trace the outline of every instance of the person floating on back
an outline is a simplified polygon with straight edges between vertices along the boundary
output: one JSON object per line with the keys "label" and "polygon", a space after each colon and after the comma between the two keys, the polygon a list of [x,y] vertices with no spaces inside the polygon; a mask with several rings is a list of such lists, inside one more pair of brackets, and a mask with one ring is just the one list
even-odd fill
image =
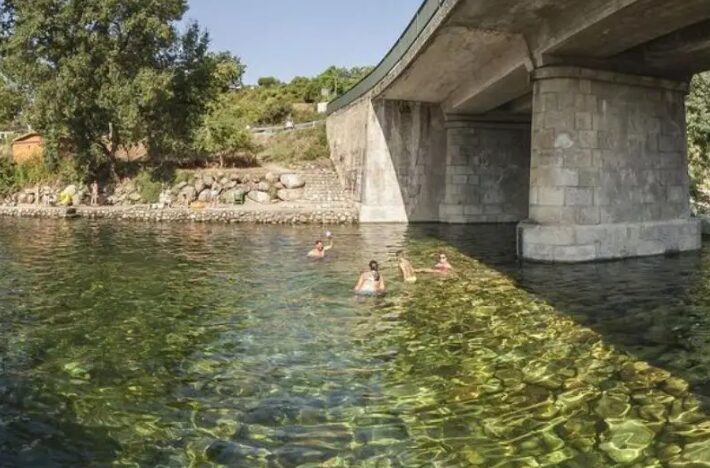
{"label": "person floating on back", "polygon": [[317,240],[315,243],[315,247],[306,255],[310,258],[325,258],[325,253],[333,248],[333,244],[332,235],[330,232],[326,232],[326,236],[329,240],[329,245],[325,246],[322,240]]}
{"label": "person floating on back", "polygon": [[379,272],[379,263],[373,260],[369,264],[370,270],[361,274],[354,289],[355,293],[359,295],[380,295],[386,293],[385,284],[383,276]]}
{"label": "person floating on back", "polygon": [[396,254],[399,268],[402,274],[403,279],[405,283],[416,283],[417,279],[414,268],[403,250],[399,250]]}

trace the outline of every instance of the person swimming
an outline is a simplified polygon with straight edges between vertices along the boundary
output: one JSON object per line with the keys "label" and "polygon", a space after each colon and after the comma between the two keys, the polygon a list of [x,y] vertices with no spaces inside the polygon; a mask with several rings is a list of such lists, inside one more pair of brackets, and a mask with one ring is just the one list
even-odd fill
{"label": "person swimming", "polygon": [[430,269],[420,269],[414,270],[418,273],[426,273],[447,274],[453,272],[453,267],[449,262],[446,253],[440,253],[438,257],[438,261],[434,268]]}
{"label": "person swimming", "polygon": [[322,240],[317,240],[315,243],[315,247],[306,255],[310,258],[324,258],[327,251],[332,249],[333,245],[332,234],[327,231],[326,236],[329,240],[329,245],[325,245]]}
{"label": "person swimming", "polygon": [[405,283],[416,283],[417,279],[414,268],[403,250],[399,250],[396,254],[399,268]]}
{"label": "person swimming", "polygon": [[379,263],[373,260],[369,264],[370,270],[361,274],[354,289],[355,293],[361,295],[379,295],[384,294],[386,290],[383,276],[379,273]]}
{"label": "person swimming", "polygon": [[450,273],[453,269],[452,265],[449,262],[446,254],[440,252],[439,257],[439,262],[435,265],[434,270],[439,273]]}

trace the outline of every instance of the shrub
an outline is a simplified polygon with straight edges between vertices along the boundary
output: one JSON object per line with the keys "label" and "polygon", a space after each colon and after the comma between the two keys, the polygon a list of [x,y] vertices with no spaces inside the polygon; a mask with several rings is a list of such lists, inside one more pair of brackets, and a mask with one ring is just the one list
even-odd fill
{"label": "shrub", "polygon": [[15,191],[16,189],[16,184],[14,174],[14,166],[9,158],[3,157],[0,160],[0,195],[5,196]]}
{"label": "shrub", "polygon": [[162,190],[162,186],[161,182],[154,180],[154,178],[150,171],[143,170],[135,177],[135,184],[143,200],[148,203],[155,203],[159,201],[160,194]]}

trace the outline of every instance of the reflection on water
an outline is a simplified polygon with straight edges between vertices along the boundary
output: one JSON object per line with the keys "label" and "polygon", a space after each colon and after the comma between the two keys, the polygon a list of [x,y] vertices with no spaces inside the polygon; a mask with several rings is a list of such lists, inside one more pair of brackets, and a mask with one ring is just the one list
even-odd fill
{"label": "reflection on water", "polygon": [[[514,231],[510,226],[362,226],[336,229],[336,248],[326,261],[307,261],[304,257],[320,229],[260,226],[239,227],[18,220],[2,220],[0,236],[0,466],[162,465],[297,466],[615,466],[695,466],[710,463],[709,372],[710,253],[580,266],[520,265],[513,259]],[[458,270],[456,278],[425,278],[415,287],[397,282],[394,252],[404,246],[417,266],[431,266],[438,250],[445,250]],[[391,291],[384,299],[356,300],[350,292],[358,273],[373,258],[380,261]]]}

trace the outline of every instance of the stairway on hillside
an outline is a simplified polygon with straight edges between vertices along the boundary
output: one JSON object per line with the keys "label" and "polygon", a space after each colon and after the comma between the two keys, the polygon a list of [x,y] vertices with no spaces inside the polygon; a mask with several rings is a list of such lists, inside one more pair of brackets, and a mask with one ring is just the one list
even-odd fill
{"label": "stairway on hillside", "polygon": [[301,173],[306,182],[305,193],[303,201],[310,203],[344,203],[348,202],[347,196],[342,187],[336,172],[331,169],[305,169]]}

